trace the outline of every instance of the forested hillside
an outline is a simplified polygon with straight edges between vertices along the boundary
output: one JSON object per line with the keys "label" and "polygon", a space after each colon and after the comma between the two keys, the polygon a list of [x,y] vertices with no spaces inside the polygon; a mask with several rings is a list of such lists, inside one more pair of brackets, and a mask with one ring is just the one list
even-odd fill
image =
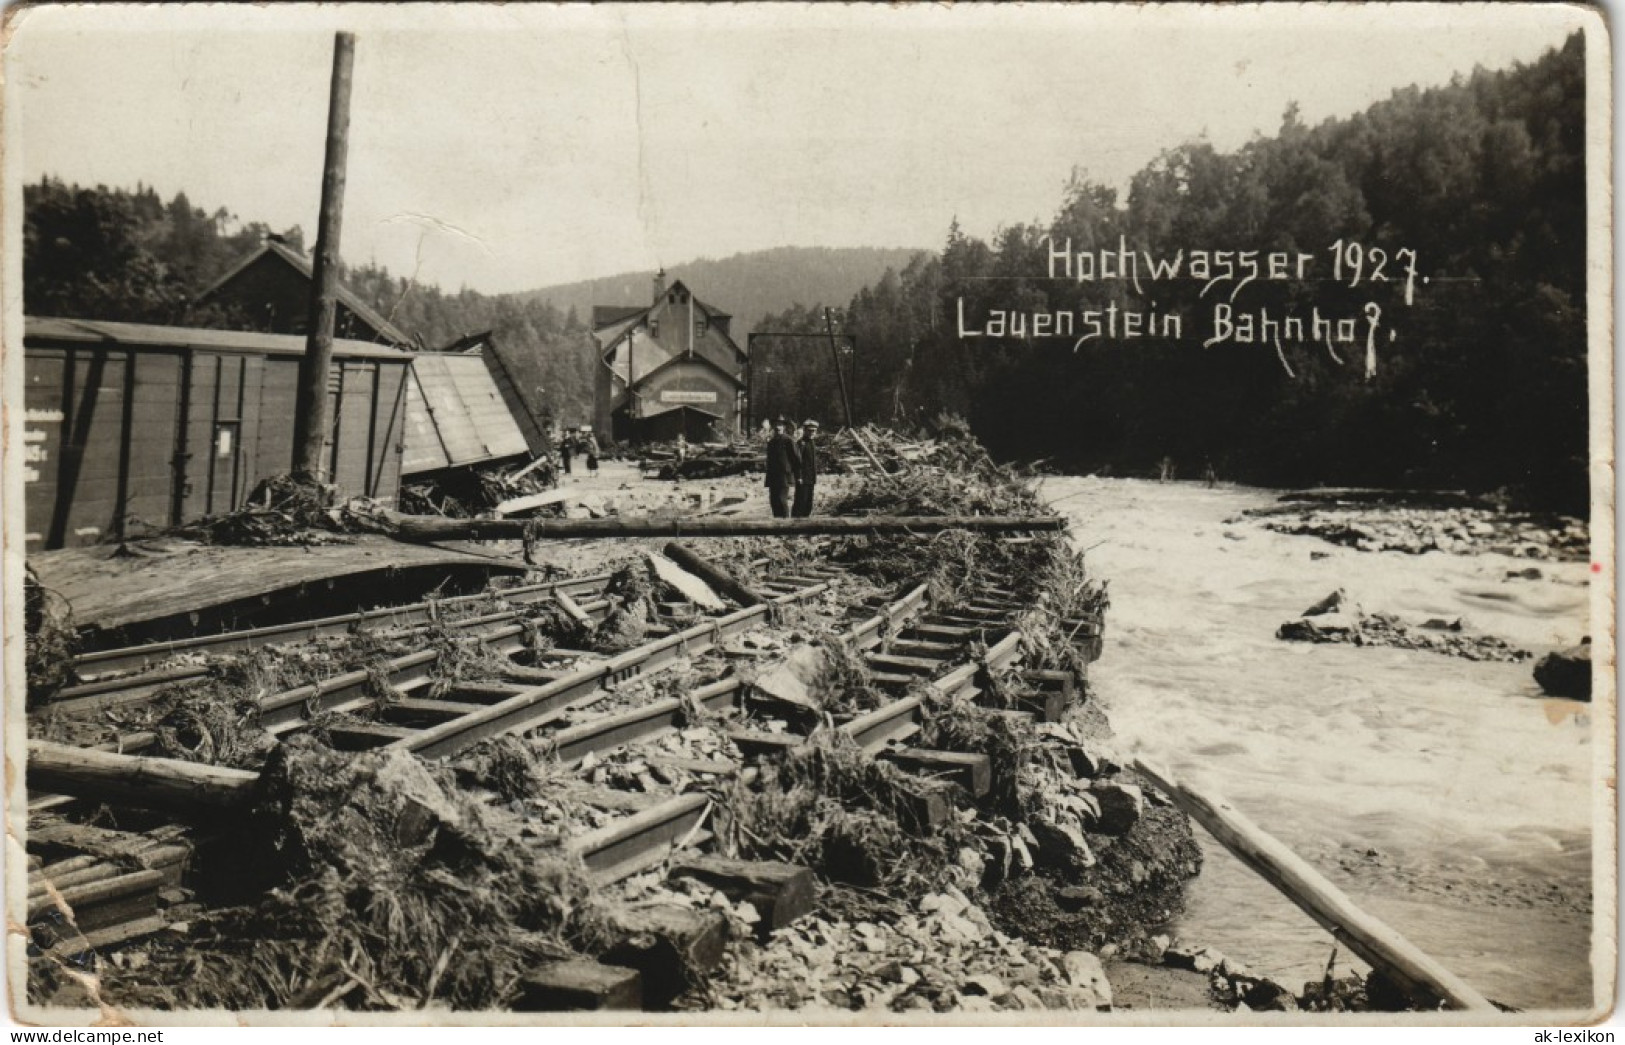
{"label": "forested hillside", "polygon": [[[891,269],[904,267],[920,251],[915,249],[782,247],[733,255],[722,259],[701,259],[673,265],[667,279],[681,279],[703,300],[734,315],[733,334],[742,346],[748,334],[759,326],[762,316],[814,302],[843,302]],[[527,299],[546,301],[589,318],[594,305],[639,305],[648,303],[654,271],[643,271],[542,288],[519,295]]]}
{"label": "forested hillside", "polygon": [[[25,188],[24,299],[27,313],[251,330],[255,320],[219,306],[194,306],[193,298],[272,234],[304,251],[304,232],[298,227],[277,231],[259,222],[243,222],[223,207],[211,212],[192,204],[183,192],[166,202],[146,185],[132,190],[71,185],[49,178]],[[439,348],[467,334],[489,331],[533,406],[566,424],[581,424],[592,420],[594,354],[589,329],[592,305],[644,303],[650,297],[652,273],[635,273],[516,294],[486,295],[465,288],[453,294],[433,285],[414,284],[378,265],[347,266],[340,277],[347,286],[426,348]],[[912,254],[911,250],[778,248],[677,266],[671,275],[687,280],[703,299],[736,315],[734,333],[741,343],[761,314],[811,300],[842,300]]]}
{"label": "forested hillside", "polygon": [[[1183,476],[1199,475],[1210,461],[1222,478],[1272,484],[1365,484],[1508,490],[1536,504],[1584,512],[1587,492],[1585,93],[1582,39],[1578,35],[1534,64],[1469,76],[1437,89],[1408,88],[1350,118],[1306,126],[1291,107],[1277,132],[1226,154],[1199,140],[1170,148],[1133,178],[1126,197],[1077,175],[1048,225],[1010,224],[985,243],[950,227],[942,251],[888,274],[844,303],[840,328],[858,339],[855,406],[861,419],[913,418],[943,410],[961,411],[988,445],[1007,457],[1047,458],[1076,469],[1148,472],[1167,457]],[[1207,287],[1204,279],[1149,280],[1146,261],[1199,250],[1313,255],[1310,277]],[[1133,311],[1185,317],[1177,336],[1057,337],[999,335],[982,321],[998,310],[1024,316],[1065,311],[1114,318]],[[1359,317],[1355,344],[1226,339],[1205,347],[1219,303],[1238,312]],[[1107,266],[1126,248],[1149,285],[1140,294],[1128,280],[1053,278],[1049,251],[1067,243]],[[817,307],[768,317],[775,328],[823,329]],[[1365,280],[1355,284],[1352,243],[1383,247],[1386,283],[1371,283],[1377,255],[1360,251]],[[1378,302],[1385,325],[1368,354],[1364,307]],[[1412,304],[1404,304],[1403,249],[1415,260]],[[1337,281],[1329,248],[1342,243]]]}

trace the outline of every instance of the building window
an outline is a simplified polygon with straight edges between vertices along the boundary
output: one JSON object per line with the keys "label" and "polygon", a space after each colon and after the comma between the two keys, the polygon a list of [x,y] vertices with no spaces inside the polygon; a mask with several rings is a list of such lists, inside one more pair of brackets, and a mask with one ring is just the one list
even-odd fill
{"label": "building window", "polygon": [[697,337],[704,337],[708,329],[708,319],[703,312],[696,314],[695,331]]}
{"label": "building window", "polygon": [[648,324],[649,334],[651,338],[659,338],[659,320],[656,318],[651,318]]}

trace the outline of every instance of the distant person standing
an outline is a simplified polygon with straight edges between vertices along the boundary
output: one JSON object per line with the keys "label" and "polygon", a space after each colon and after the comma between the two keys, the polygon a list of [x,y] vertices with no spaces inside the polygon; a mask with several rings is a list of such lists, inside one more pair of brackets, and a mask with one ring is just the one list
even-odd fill
{"label": "distant person standing", "polygon": [[573,433],[565,432],[560,439],[558,445],[563,474],[568,475],[572,474],[572,460],[575,449]]}
{"label": "distant person standing", "polygon": [[776,519],[790,516],[790,489],[798,480],[800,462],[796,443],[789,434],[787,422],[781,417],[772,426],[772,435],[768,441],[766,455],[766,482],[772,514]]}
{"label": "distant person standing", "polygon": [[817,454],[815,441],[820,426],[816,420],[808,420],[803,424],[801,441],[796,445],[798,456],[794,502],[792,510],[792,517],[808,517],[812,514],[815,485],[818,473]]}
{"label": "distant person standing", "polygon": [[584,437],[584,450],[588,472],[590,476],[594,477],[598,475],[600,447],[595,435],[589,428],[583,425]]}

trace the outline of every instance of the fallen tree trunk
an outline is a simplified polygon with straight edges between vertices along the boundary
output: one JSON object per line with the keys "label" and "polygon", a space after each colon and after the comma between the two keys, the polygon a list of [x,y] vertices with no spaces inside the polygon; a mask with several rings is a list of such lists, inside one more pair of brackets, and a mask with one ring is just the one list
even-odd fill
{"label": "fallen tree trunk", "polygon": [[734,576],[700,556],[691,549],[677,542],[670,542],[663,549],[665,556],[704,581],[717,591],[730,598],[742,607],[761,605],[767,601],[764,597],[745,585]]}
{"label": "fallen tree trunk", "polygon": [[1478,992],[1385,923],[1357,907],[1351,899],[1284,844],[1263,830],[1220,797],[1206,795],[1174,781],[1167,772],[1135,759],[1134,768],[1151,781],[1222,844],[1362,959],[1391,979],[1422,1008],[1442,1003],[1446,1008],[1494,1012],[1494,1006]]}
{"label": "fallen tree trunk", "polygon": [[401,539],[428,541],[481,539],[659,537],[808,536],[896,534],[930,534],[956,529],[992,533],[1064,530],[1067,522],[1063,517],[956,516],[889,516],[793,518],[669,518],[548,519],[542,520],[440,518],[409,515],[384,509],[366,515],[365,520],[380,530]]}
{"label": "fallen tree trunk", "polygon": [[31,739],[28,745],[26,784],[31,790],[51,792],[123,806],[132,806],[184,813],[234,808],[252,799],[259,776],[255,772],[168,759],[116,754]]}

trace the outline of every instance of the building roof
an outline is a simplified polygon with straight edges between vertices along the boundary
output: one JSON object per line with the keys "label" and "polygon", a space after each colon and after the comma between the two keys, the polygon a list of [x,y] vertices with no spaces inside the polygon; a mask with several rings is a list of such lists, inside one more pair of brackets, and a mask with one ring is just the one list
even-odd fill
{"label": "building roof", "polygon": [[595,331],[601,328],[615,324],[627,319],[640,316],[647,312],[650,306],[594,306],[592,313],[592,324]]}
{"label": "building roof", "polygon": [[[653,321],[655,310],[670,307],[666,300],[639,307],[595,306],[593,336],[598,342],[600,354],[622,380],[627,380],[627,365],[617,365],[615,358],[619,346],[635,328]],[[680,345],[665,345],[660,337],[647,333],[636,339],[633,353],[631,383],[636,384],[675,359],[686,355],[687,341]],[[710,337],[696,344],[695,358],[708,357],[710,364],[727,374],[730,366],[742,366],[747,355],[725,330],[718,330],[732,354],[728,354]],[[665,292],[680,289],[690,296],[693,306],[710,319],[727,318],[728,314],[703,302],[679,280],[674,280]]]}
{"label": "building roof", "polygon": [[[313,279],[313,263],[311,259],[276,240],[267,240],[260,248],[247,256],[198,296],[200,300],[210,296],[235,279],[244,271],[267,255],[280,260],[308,280]],[[414,339],[367,304],[349,289],[339,283],[336,294],[337,300],[357,318],[376,332],[380,338],[399,345],[414,344]]]}
{"label": "building roof", "polygon": [[414,353],[412,376],[408,383],[405,446],[401,470],[404,476],[525,454],[529,451],[523,434],[496,385],[484,359],[478,354]]}
{"label": "building roof", "polygon": [[[110,344],[136,348],[187,349],[271,355],[303,355],[306,349],[306,335],[288,335],[108,321],[25,316],[24,342],[43,341]],[[347,339],[333,339],[334,356],[349,358],[365,358],[410,361],[412,354],[396,348]]]}

